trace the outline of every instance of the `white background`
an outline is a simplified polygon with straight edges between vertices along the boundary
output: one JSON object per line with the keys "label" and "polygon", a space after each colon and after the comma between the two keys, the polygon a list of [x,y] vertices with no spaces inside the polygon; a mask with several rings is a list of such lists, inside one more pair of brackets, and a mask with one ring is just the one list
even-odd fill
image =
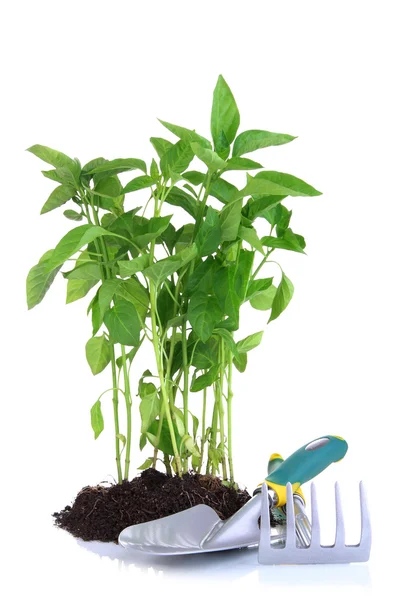
{"label": "white background", "polygon": [[[2,577],[0,584],[8,599],[40,594],[41,598],[162,596],[204,598],[204,594],[221,593],[219,585],[246,596],[258,592],[299,598],[379,596],[398,585],[398,469],[399,333],[398,270],[399,172],[398,3],[387,1],[179,1],[15,1],[2,8],[1,23],[2,96],[1,127],[2,363],[0,418],[1,427]],[[112,548],[87,547],[52,526],[51,513],[69,503],[82,486],[99,482],[114,472],[110,405],[106,407],[106,430],[95,444],[89,423],[89,408],[108,384],[107,375],[93,378],[85,361],[84,345],[91,334],[84,301],[64,307],[65,284],[60,277],[41,305],[28,314],[25,304],[26,271],[66,232],[69,224],[57,211],[39,218],[39,211],[53,186],[39,174],[45,165],[23,150],[34,143],[46,144],[85,161],[97,156],[151,158],[150,135],[166,135],[156,117],[192,128],[207,136],[212,94],[218,74],[222,73],[234,92],[241,114],[241,129],[260,128],[297,135],[299,139],[286,146],[259,151],[251,156],[269,168],[294,173],[324,192],[323,197],[292,200],[294,230],[307,237],[307,257],[280,252],[280,262],[295,285],[295,297],[287,311],[266,329],[263,344],[251,354],[247,372],[235,379],[234,445],[237,480],[251,490],[264,473],[270,452],[289,453],[313,438],[330,432],[347,438],[350,449],[344,461],[333,466],[318,479],[327,542],[333,539],[333,483],[338,478],[343,484],[350,541],[356,541],[358,532],[357,487],[360,478],[367,483],[374,528],[373,552],[369,564],[340,567],[258,567],[255,552],[238,552],[176,560],[140,561]],[[243,333],[257,331],[266,324],[265,312],[247,311]],[[135,447],[132,464],[139,465],[142,459]],[[136,374],[151,360],[144,355]]]}

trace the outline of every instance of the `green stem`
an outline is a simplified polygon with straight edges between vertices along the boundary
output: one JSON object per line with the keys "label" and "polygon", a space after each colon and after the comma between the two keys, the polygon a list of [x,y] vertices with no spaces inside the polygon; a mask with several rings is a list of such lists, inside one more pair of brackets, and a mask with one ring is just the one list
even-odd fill
{"label": "green stem", "polygon": [[111,344],[111,364],[112,370],[113,392],[113,411],[114,415],[115,437],[115,441],[116,461],[118,477],[118,483],[122,483],[121,451],[120,448],[119,429],[118,398],[117,374],[115,358],[115,351],[114,344]]}
{"label": "green stem", "polygon": [[220,372],[216,387],[218,396],[219,417],[220,423],[220,445],[223,453],[221,461],[222,465],[223,480],[227,481],[227,469],[225,451],[225,440],[224,421],[223,390],[223,386],[225,371],[225,360],[224,343],[222,339],[220,342],[220,350],[219,354],[220,360]]}
{"label": "green stem", "polygon": [[[182,472],[181,461],[176,441],[176,437],[169,404],[169,400],[167,387],[165,381],[162,357],[160,351],[160,338],[157,326],[157,291],[154,283],[151,279],[149,283],[150,297],[150,309],[152,336],[152,341],[156,362],[160,385],[161,398],[164,407],[165,415],[167,419],[174,455],[177,473],[181,478]],[[155,198],[154,216],[159,218],[162,204],[162,198],[159,206],[157,195]],[[155,244],[155,240],[152,240],[150,250],[150,264],[154,263]]]}
{"label": "green stem", "polygon": [[228,428],[228,459],[230,478],[231,483],[234,483],[233,454],[232,449],[232,401],[233,397],[232,380],[232,372],[233,370],[232,366],[233,360],[232,353],[228,351],[228,383],[227,406]]}
{"label": "green stem", "polygon": [[[185,318],[182,327],[182,356],[183,378],[183,407],[184,425],[185,435],[188,435],[189,425],[189,372],[187,352],[187,337],[186,320]],[[188,460],[186,458],[185,463],[185,470],[187,471],[188,466],[187,464]]]}
{"label": "green stem", "polygon": [[[118,406],[119,402],[118,393],[118,386],[114,343],[111,345],[111,360],[112,376],[113,398],[114,433],[115,437],[115,457],[117,468],[118,483],[122,483],[121,451],[119,435],[120,435]],[[99,256],[99,265],[102,277],[102,281],[104,281],[110,277],[110,273],[108,265],[109,256],[102,237],[103,245],[99,245],[99,240],[94,240],[96,252]],[[86,217],[89,223],[92,223],[89,208],[89,204],[86,199],[86,195],[82,191],[81,197],[86,210]],[[98,216],[93,206],[93,201],[91,198],[90,206],[91,204],[94,219],[97,225],[99,223]]]}
{"label": "green stem", "polygon": [[124,382],[125,402],[126,406],[127,420],[127,432],[126,441],[125,462],[124,479],[128,480],[129,476],[130,460],[131,447],[132,427],[132,403],[130,387],[129,375],[127,367],[127,361],[126,357],[125,346],[121,344],[122,363]]}
{"label": "green stem", "polygon": [[154,283],[150,280],[150,306],[152,329],[152,339],[160,385],[161,396],[164,408],[166,418],[168,423],[177,471],[179,476],[182,476],[182,470],[180,458],[177,446],[175,433],[169,404],[168,391],[165,382],[161,355],[160,352],[160,341],[157,326],[155,309],[156,303],[156,292]]}
{"label": "green stem", "polygon": [[205,387],[203,391],[203,398],[202,421],[201,443],[200,452],[200,462],[198,470],[199,474],[200,473],[202,466],[204,455],[205,444],[206,428],[206,416],[207,394],[207,387]]}
{"label": "green stem", "polygon": [[[216,442],[218,423],[218,402],[216,397],[215,399],[213,411],[212,424],[210,436],[210,448],[213,452],[214,456],[216,449]],[[216,474],[215,461],[211,461],[211,473],[214,477]]]}
{"label": "green stem", "polygon": [[156,463],[158,455],[158,452],[159,448],[158,448],[160,441],[162,428],[164,417],[165,410],[164,407],[164,403],[161,407],[158,426],[155,443],[153,457],[153,463],[152,465],[155,470],[156,466]]}

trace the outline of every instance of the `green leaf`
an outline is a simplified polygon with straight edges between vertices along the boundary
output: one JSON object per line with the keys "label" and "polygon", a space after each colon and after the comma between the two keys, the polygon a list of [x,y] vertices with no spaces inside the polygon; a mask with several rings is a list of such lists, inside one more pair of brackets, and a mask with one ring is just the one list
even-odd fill
{"label": "green leaf", "polygon": [[244,353],[239,355],[239,358],[235,358],[233,359],[233,363],[238,371],[242,373],[246,370],[247,364],[247,355],[248,354]]}
{"label": "green leaf", "polygon": [[106,161],[84,172],[87,174],[95,174],[106,173],[110,175],[117,175],[117,174],[133,170],[138,169],[146,173],[147,169],[146,164],[143,160],[134,158],[130,158],[124,159],[119,158],[110,161],[106,160]]}
{"label": "green leaf", "polygon": [[182,439],[182,442],[186,449],[190,454],[194,456],[199,457],[201,456],[199,451],[193,439],[190,435],[186,434]]}
{"label": "green leaf", "polygon": [[146,383],[141,381],[139,385],[139,395],[141,399],[139,407],[141,418],[141,433],[146,433],[156,417],[160,414],[161,406],[161,402],[155,386],[153,383]]}
{"label": "green leaf", "polygon": [[173,406],[172,404],[171,409],[173,420],[180,436],[184,436],[185,434],[185,426],[184,417],[182,411],[174,405]]}
{"label": "green leaf", "polygon": [[197,235],[195,241],[200,256],[207,256],[216,252],[221,241],[222,231],[218,211],[209,206],[204,220],[201,224]]}
{"label": "green leaf", "polygon": [[42,174],[47,178],[51,180],[63,184],[61,183],[66,183],[65,179],[64,178],[57,169],[53,169],[51,170],[42,170]]}
{"label": "green leaf", "polygon": [[74,181],[78,184],[79,180],[80,166],[75,160],[60,152],[51,148],[41,145],[34,145],[27,149],[27,150],[45,162],[57,168],[66,168],[73,176]]}
{"label": "green leaf", "polygon": [[297,138],[291,135],[275,133],[260,130],[249,130],[241,133],[236,139],[233,147],[232,154],[233,157],[238,157],[261,148],[285,144]]}
{"label": "green leaf", "polygon": [[156,181],[158,181],[160,174],[158,168],[158,166],[156,162],[153,157],[150,167],[150,176]]}
{"label": "green leaf", "polygon": [[187,296],[191,295],[198,289],[208,294],[212,292],[213,275],[215,271],[216,264],[213,257],[209,256],[205,261],[200,261],[191,274],[183,293]]}
{"label": "green leaf", "polygon": [[224,132],[225,131],[221,131],[218,138],[215,143],[215,150],[220,157],[224,160],[228,158],[230,151],[230,145],[228,141]]}
{"label": "green leaf", "polygon": [[197,245],[193,244],[177,254],[162,260],[158,261],[143,271],[144,275],[152,280],[157,286],[183,266],[192,260],[198,255]]}
{"label": "green leaf", "polygon": [[258,346],[261,343],[263,335],[263,331],[249,335],[245,338],[237,343],[237,349],[240,354],[246,353]]}
{"label": "green leaf", "polygon": [[224,206],[220,214],[221,232],[221,241],[231,241],[235,240],[238,236],[239,228],[241,220],[241,213],[242,205],[241,201],[236,201]]}
{"label": "green leaf", "polygon": [[[205,343],[198,340],[196,342],[191,363],[195,368],[200,369],[208,369],[215,365],[217,365],[219,360],[219,345],[217,340],[213,337]],[[189,352],[189,357],[191,357],[191,352]]]}
{"label": "green leaf", "polygon": [[126,438],[123,434],[119,433],[116,436],[117,440],[118,438],[122,444],[122,449],[120,450],[120,454],[122,453],[126,445]]}
{"label": "green leaf", "polygon": [[48,263],[54,252],[54,250],[49,250],[42,256],[37,265],[31,268],[28,274],[26,284],[26,292],[28,311],[41,302],[49,289],[61,267],[62,266],[57,266],[52,270],[48,270]]}
{"label": "green leaf", "polygon": [[268,310],[272,308],[273,303],[277,289],[274,285],[270,285],[268,288],[256,294],[250,299],[250,303],[253,308],[257,310],[261,310],[264,311]]}
{"label": "green leaf", "polygon": [[93,279],[89,280],[81,279],[83,280],[76,279],[68,280],[67,287],[66,303],[69,304],[78,300],[86,296],[89,291],[96,285],[98,281]]}
{"label": "green leaf", "polygon": [[270,248],[284,249],[293,251],[305,254],[303,249],[305,246],[304,238],[293,233],[292,229],[287,229],[284,233],[282,237],[264,236],[261,240],[262,244]]}
{"label": "green leaf", "polygon": [[46,202],[43,206],[41,210],[41,214],[44,214],[53,210],[65,204],[69,200],[76,194],[76,189],[70,185],[62,184],[54,189]]}
{"label": "green leaf", "polygon": [[145,460],[142,465],[138,467],[138,470],[145,470],[151,467],[153,463],[153,458],[150,457]]}
{"label": "green leaf", "polygon": [[183,173],[188,167],[193,160],[194,154],[188,142],[181,140],[169,148],[160,160],[160,167],[163,174],[167,180],[170,176],[170,172],[178,174]]}
{"label": "green leaf", "polygon": [[[126,360],[131,364],[137,353],[139,349],[139,347],[134,347],[128,352],[126,352]],[[121,356],[116,359],[117,369],[122,369],[123,367],[123,357]]]}
{"label": "green leaf", "polygon": [[254,248],[263,254],[265,254],[262,241],[259,238],[256,231],[253,227],[248,227],[240,226],[238,233],[239,238],[245,241],[249,244]]}
{"label": "green leaf", "polygon": [[111,233],[101,227],[92,225],[82,225],[73,229],[66,234],[57,245],[53,252],[51,258],[48,262],[47,266],[48,272],[61,265],[68,259],[72,257],[76,252],[96,239],[101,236],[108,235]]}
{"label": "green leaf", "polygon": [[239,199],[249,195],[259,194],[264,195],[297,196],[317,196],[322,194],[308,184],[294,176],[289,174],[273,171],[263,171],[258,173],[254,178],[250,178],[244,189],[238,192],[235,199]]}
{"label": "green leaf", "polygon": [[90,412],[91,416],[91,424],[94,434],[96,440],[104,429],[104,421],[101,409],[101,403],[98,399],[92,407]]}
{"label": "green leaf", "polygon": [[166,280],[161,287],[158,293],[157,298],[157,311],[160,323],[163,328],[167,325],[168,322],[176,316],[176,312],[177,306],[173,299],[175,290],[173,284],[168,280]]}
{"label": "green leaf", "polygon": [[211,132],[215,147],[217,148],[221,142],[221,133],[223,133],[229,145],[234,141],[240,122],[240,115],[235,100],[231,91],[224,78],[220,74],[214,92],[211,119]]}
{"label": "green leaf", "polygon": [[286,275],[282,272],[282,278],[278,287],[272,304],[272,308],[270,317],[268,323],[274,320],[285,310],[289,303],[293,295],[294,291],[294,287],[292,283]]}
{"label": "green leaf", "polygon": [[215,297],[208,295],[201,291],[199,291],[194,294],[190,300],[188,311],[188,319],[196,333],[202,342],[206,342],[211,336],[215,326],[219,322],[223,315],[222,311]]}
{"label": "green leaf", "polygon": [[158,238],[167,228],[173,215],[161,217],[154,217],[148,220],[143,217],[137,217],[135,223],[134,232],[134,240],[137,246],[144,248],[154,239]]}
{"label": "green leaf", "polygon": [[73,210],[65,210],[63,214],[64,214],[64,216],[70,220],[76,221],[80,221],[84,218],[83,217],[82,213],[79,213]]}
{"label": "green leaf", "polygon": [[120,281],[120,284],[116,290],[116,295],[133,304],[140,318],[144,320],[148,312],[149,296],[146,288],[136,279],[133,278]]}
{"label": "green leaf", "polygon": [[121,280],[114,278],[107,280],[103,282],[98,291],[98,326],[99,328],[104,319],[104,316],[107,310],[108,310],[120,284],[121,284]]}
{"label": "green leaf", "polygon": [[191,383],[190,391],[194,393],[202,390],[210,386],[215,382],[218,377],[219,373],[219,366],[215,365],[205,373],[198,377],[194,377]]}
{"label": "green leaf", "polygon": [[133,275],[138,272],[141,272],[149,266],[149,255],[142,255],[138,257],[131,260],[126,260],[118,261],[119,271],[120,276],[124,278]]}
{"label": "green leaf", "polygon": [[173,187],[175,188],[170,188],[166,197],[165,202],[169,204],[174,206],[178,206],[182,208],[191,216],[196,220],[197,208],[197,204],[194,198],[179,188]]}
{"label": "green leaf", "polygon": [[210,187],[210,195],[216,198],[223,203],[226,204],[230,203],[236,196],[239,190],[232,184],[228,182],[220,177],[214,181],[213,181]]}
{"label": "green leaf", "polygon": [[217,153],[212,150],[203,147],[199,144],[195,142],[191,142],[191,147],[194,153],[200,160],[206,164],[210,173],[213,173],[218,170],[225,169],[227,164]]}
{"label": "green leaf", "polygon": [[121,183],[119,179],[116,175],[112,175],[101,178],[95,185],[94,191],[97,196],[114,199],[119,197],[123,195],[122,187]]}
{"label": "green leaf", "polygon": [[248,287],[246,298],[246,300],[250,300],[256,296],[260,293],[268,289],[272,285],[273,279],[272,277],[270,278],[259,279],[251,281]]}
{"label": "green leaf", "polygon": [[211,143],[205,138],[201,136],[194,131],[180,126],[175,125],[159,119],[160,123],[175,135],[181,139],[187,142],[196,142],[202,146],[206,148],[211,148]]}
{"label": "green leaf", "polygon": [[109,342],[104,335],[96,337],[92,337],[86,344],[86,359],[94,376],[95,375],[103,371],[109,363],[111,359],[111,347]]}
{"label": "green leaf", "polygon": [[157,180],[147,175],[144,175],[137,177],[130,181],[122,190],[123,194],[125,194],[150,187],[156,184]]}
{"label": "green leaf", "polygon": [[196,171],[186,171],[186,172],[182,174],[182,177],[193,185],[197,186],[202,184],[205,180],[206,175],[207,174]]}
{"label": "green leaf", "polygon": [[92,334],[94,337],[99,330],[102,323],[102,319],[100,320],[99,310],[98,295],[98,289],[96,293],[92,299],[87,310],[88,315],[91,311],[92,330]]}
{"label": "green leaf", "polygon": [[150,140],[160,159],[166,154],[166,153],[173,145],[170,141],[162,138],[152,137],[151,136]]}
{"label": "green leaf", "polygon": [[237,157],[233,157],[227,161],[227,167],[225,168],[225,172],[231,170],[250,170],[264,168],[261,164],[252,160],[245,158]]}
{"label": "green leaf", "polygon": [[274,209],[279,207],[282,200],[288,196],[264,195],[255,195],[255,197],[250,199],[244,208],[244,212],[246,216],[250,221],[254,221],[257,217],[261,216],[265,216],[266,213]]}
{"label": "green leaf", "polygon": [[111,337],[113,341],[124,345],[133,346],[137,346],[140,341],[140,335],[141,327],[138,315],[136,309],[132,303],[125,301],[116,301],[114,306],[105,313],[104,322],[108,329]]}
{"label": "green leaf", "polygon": [[63,273],[64,278],[70,280],[74,279],[85,280],[92,280],[99,281],[101,278],[101,272],[99,264],[95,262],[90,258],[90,254],[86,251],[85,251],[80,254],[77,260],[73,269],[67,272]]}
{"label": "green leaf", "polygon": [[213,335],[216,335],[220,337],[224,342],[227,348],[231,353],[232,351],[233,356],[239,359],[239,353],[236,346],[232,333],[226,329],[220,328],[218,328],[214,330]]}
{"label": "green leaf", "polygon": [[232,328],[237,329],[239,322],[239,312],[240,306],[245,300],[254,257],[254,253],[246,250],[241,250],[238,259],[237,263],[222,268],[215,273],[214,278],[214,289],[215,295],[224,314],[228,315],[232,320]]}
{"label": "green leaf", "polygon": [[[171,440],[167,419],[164,418],[161,429],[161,433],[159,442],[158,446],[159,450],[169,456],[173,456],[174,452]],[[146,435],[149,441],[154,445],[158,431],[159,421],[157,418],[151,425]],[[180,446],[181,442],[181,437],[178,432],[174,423],[174,428],[176,440],[178,447]]]}

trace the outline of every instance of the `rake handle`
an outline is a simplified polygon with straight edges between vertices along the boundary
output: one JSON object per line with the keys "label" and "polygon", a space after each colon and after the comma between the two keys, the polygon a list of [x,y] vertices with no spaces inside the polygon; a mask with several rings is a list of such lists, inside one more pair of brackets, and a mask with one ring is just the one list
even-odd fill
{"label": "rake handle", "polygon": [[[276,497],[274,503],[275,506],[279,507],[286,504],[286,485],[289,481],[292,485],[293,492],[297,492],[301,485],[312,479],[322,472],[332,463],[340,461],[346,454],[348,447],[347,442],[340,437],[328,435],[316,439],[302,447],[285,460],[281,461],[279,455],[272,455],[270,462],[270,467],[274,469],[269,473],[265,479],[267,486],[275,492]],[[257,490],[261,490],[262,483]]]}

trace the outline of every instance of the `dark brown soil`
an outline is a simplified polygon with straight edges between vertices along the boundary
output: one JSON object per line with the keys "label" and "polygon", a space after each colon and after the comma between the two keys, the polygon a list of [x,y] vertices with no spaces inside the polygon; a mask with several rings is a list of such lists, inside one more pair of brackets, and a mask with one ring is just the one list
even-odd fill
{"label": "dark brown soil", "polygon": [[117,542],[119,533],[128,526],[167,516],[199,504],[207,504],[215,510],[221,519],[229,518],[251,498],[247,491],[234,489],[223,485],[220,479],[209,476],[190,473],[182,477],[170,476],[152,469],[147,469],[138,477],[128,482],[107,486],[84,487],[78,494],[72,506],[67,506],[60,512],[53,515],[57,526],[86,541]]}

